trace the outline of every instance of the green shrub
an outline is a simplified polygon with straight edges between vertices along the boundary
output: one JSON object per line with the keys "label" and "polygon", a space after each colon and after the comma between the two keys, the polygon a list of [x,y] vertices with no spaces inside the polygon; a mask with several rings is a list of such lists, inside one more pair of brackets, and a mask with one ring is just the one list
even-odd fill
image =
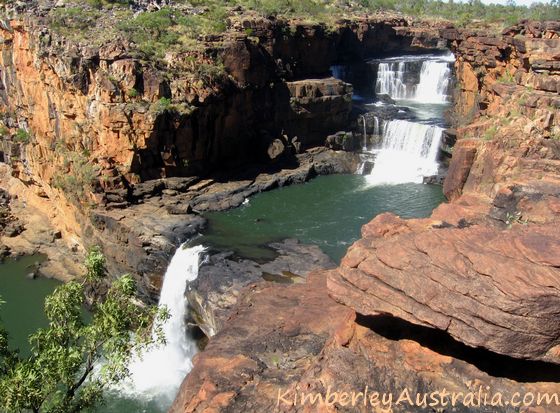
{"label": "green shrub", "polygon": [[151,110],[157,114],[159,114],[168,111],[172,109],[171,99],[163,97],[158,100],[154,105],[153,103]]}
{"label": "green shrub", "polygon": [[132,88],[128,90],[127,95],[128,97],[133,98],[137,97],[139,96],[139,92],[134,88]]}
{"label": "green shrub", "polygon": [[516,84],[514,76],[508,71],[510,70],[506,70],[502,75],[498,77],[497,81],[504,84]]}
{"label": "green shrub", "polygon": [[51,27],[56,31],[58,31],[64,34],[84,32],[89,28],[95,25],[97,19],[101,16],[99,12],[95,10],[92,10],[80,7],[65,7],[63,8],[57,8],[52,11],[51,16]]}
{"label": "green shrub", "polygon": [[119,28],[128,38],[136,44],[140,52],[149,57],[162,58],[167,50],[172,46],[178,44],[180,35],[174,28],[176,24],[176,17],[173,11],[169,8],[164,8],[158,11],[141,13],[133,19],[127,20],[120,23]]}
{"label": "green shrub", "polygon": [[[73,413],[105,410],[100,407],[112,388],[131,375],[127,367],[134,358],[152,347],[165,343],[163,326],[169,315],[167,308],[159,309],[154,306],[139,305],[135,279],[129,275],[124,275],[110,282],[106,279],[105,260],[99,249],[93,249],[86,259],[95,261],[95,268],[91,268],[86,260],[88,271],[84,280],[72,280],[57,287],[55,291],[45,299],[44,314],[48,322],[44,328],[39,328],[29,336],[30,354],[25,355],[9,346],[9,335],[0,322],[0,408],[2,412]],[[104,295],[98,293],[92,303],[89,297],[94,292],[104,291]],[[85,316],[84,308],[88,304],[90,308],[89,316]]]}
{"label": "green shrub", "polygon": [[112,7],[119,4],[123,5],[127,5],[133,3],[129,0],[85,0],[87,4],[95,8],[100,9],[104,7]]}
{"label": "green shrub", "polygon": [[20,143],[29,143],[31,137],[29,132],[24,129],[20,128],[16,131],[16,133],[14,137],[14,141]]}
{"label": "green shrub", "polygon": [[212,85],[217,83],[223,79],[226,75],[225,68],[222,62],[217,62],[213,64],[209,63],[202,63],[196,66],[194,73],[196,78],[203,82],[206,85]]}
{"label": "green shrub", "polygon": [[497,133],[498,129],[496,126],[492,126],[486,130],[483,136],[484,140],[488,141],[493,140]]}

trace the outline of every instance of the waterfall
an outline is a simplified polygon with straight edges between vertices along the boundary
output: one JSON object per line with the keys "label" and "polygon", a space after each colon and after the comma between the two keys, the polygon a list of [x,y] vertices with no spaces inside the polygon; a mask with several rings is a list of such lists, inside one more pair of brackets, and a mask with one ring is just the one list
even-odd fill
{"label": "waterfall", "polygon": [[428,60],[423,62],[420,73],[420,79],[414,95],[414,100],[424,103],[446,103],[448,100],[447,92],[448,94],[449,81],[451,74],[451,70],[447,62],[435,61]]}
{"label": "waterfall", "polygon": [[379,125],[379,119],[376,115],[374,118],[374,128],[373,135],[375,136],[379,136],[380,132]]}
{"label": "waterfall", "polygon": [[362,116],[363,126],[363,146],[362,150],[365,151],[367,151],[367,129],[366,120],[365,116]]}
{"label": "waterfall", "polygon": [[[443,105],[448,103],[450,82],[452,74],[451,64],[455,59],[453,54],[442,55],[409,55],[373,61],[377,66],[376,93],[389,95],[393,99],[401,100],[398,105],[382,100],[371,103],[375,106],[386,106],[405,115],[393,120],[380,120],[375,116],[374,135],[382,137],[382,142],[369,153],[375,157],[372,171],[365,177],[370,184],[422,183],[425,177],[438,174],[438,165],[437,159],[443,130],[439,125],[444,124],[443,115]],[[364,160],[360,166],[360,171],[367,174]],[[410,111],[401,110],[399,105],[406,105]]]}
{"label": "waterfall", "polygon": [[[388,94],[392,99],[403,100],[409,99],[424,103],[448,103],[448,91],[451,72],[450,64],[454,61],[454,54],[449,54],[442,56],[403,56],[400,61],[394,61],[394,58],[379,62],[375,87],[376,94]],[[418,79],[418,68],[421,65]]]}
{"label": "waterfall", "polygon": [[367,179],[370,184],[393,184],[411,182],[422,183],[424,177],[437,174],[438,170],[437,156],[443,129],[437,126],[429,125],[402,120],[387,121],[383,131],[383,140],[379,151],[376,157],[373,169]]}
{"label": "waterfall", "polygon": [[151,349],[139,359],[133,361],[129,367],[131,374],[131,380],[123,385],[122,391],[125,395],[145,400],[155,400],[163,404],[170,404],[174,398],[183,379],[192,367],[192,358],[197,351],[196,344],[187,334],[185,320],[187,305],[185,294],[187,282],[195,280],[198,275],[200,253],[205,249],[201,246],[186,248],[183,243],[176,251],[170,262],[165,274],[158,306],[167,308],[171,316],[163,326],[166,341],[164,345]]}
{"label": "waterfall", "polygon": [[409,97],[409,92],[405,83],[404,82],[404,76],[406,69],[406,63],[401,61],[402,62],[379,63],[375,90],[377,94],[385,94],[394,99],[405,99]]}

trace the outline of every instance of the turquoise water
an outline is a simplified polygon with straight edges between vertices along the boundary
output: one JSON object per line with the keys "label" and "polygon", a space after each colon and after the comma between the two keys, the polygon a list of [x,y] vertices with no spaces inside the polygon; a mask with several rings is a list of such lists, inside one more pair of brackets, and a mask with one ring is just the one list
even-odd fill
{"label": "turquoise water", "polygon": [[274,257],[273,252],[263,245],[287,238],[296,238],[305,243],[318,245],[325,253],[338,262],[352,243],[360,237],[361,227],[377,215],[386,212],[392,212],[404,218],[425,217],[444,200],[440,186],[417,184],[406,184],[387,186],[367,186],[365,177],[357,175],[333,175],[319,177],[304,185],[291,186],[260,194],[252,198],[242,207],[224,212],[207,213],[210,228],[198,242],[218,248],[232,250],[244,257],[261,260]]}
{"label": "turquoise water", "polygon": [[47,320],[44,311],[44,299],[61,283],[55,280],[43,278],[29,279],[28,274],[32,273],[46,257],[40,255],[26,256],[17,259],[8,259],[0,265],[0,296],[4,302],[0,307],[0,320],[8,332],[10,346],[14,349],[18,348],[24,355],[29,353],[28,336],[39,328],[47,326]]}

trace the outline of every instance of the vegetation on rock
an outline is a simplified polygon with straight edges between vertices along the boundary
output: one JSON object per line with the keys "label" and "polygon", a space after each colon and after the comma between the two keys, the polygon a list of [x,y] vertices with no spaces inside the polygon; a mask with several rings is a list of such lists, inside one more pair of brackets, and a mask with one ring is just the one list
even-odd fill
{"label": "vegetation on rock", "polygon": [[[222,34],[231,22],[229,17],[244,10],[255,12],[266,18],[272,16],[285,19],[295,19],[332,26],[337,20],[359,14],[386,11],[401,13],[406,15],[429,19],[433,18],[449,20],[461,26],[465,26],[484,22],[506,27],[522,19],[543,20],[560,19],[560,0],[553,0],[548,3],[535,3],[529,7],[515,5],[514,1],[504,5],[493,4],[487,5],[478,0],[459,2],[436,0],[360,0],[353,2],[318,0],[174,0],[170,5],[157,10],[146,9],[139,12],[132,11],[142,7],[132,0],[75,0],[62,7],[53,7],[49,14],[51,29],[76,40],[86,40],[98,43],[118,37],[131,41],[139,52],[146,57],[163,58],[167,52],[195,50],[200,48],[202,37]],[[96,26],[102,26],[104,30],[96,30]]]}
{"label": "vegetation on rock", "polygon": [[63,159],[63,168],[55,173],[52,179],[53,186],[63,191],[68,198],[76,204],[82,203],[86,194],[92,191],[98,172],[97,167],[91,164],[86,153],[76,151],[68,149],[64,143],[58,142],[56,149]]}
{"label": "vegetation on rock", "polygon": [[133,278],[129,275],[122,276],[110,285],[104,298],[93,304],[90,321],[86,321],[84,306],[86,302],[86,292],[103,286],[105,275],[105,260],[99,249],[95,248],[89,252],[86,261],[87,272],[83,281],[71,281],[59,287],[45,300],[45,312],[49,321],[49,325],[30,336],[31,354],[27,357],[20,356],[17,351],[9,349],[7,332],[0,327],[0,411],[60,412],[67,413],[79,412],[102,403],[105,390],[129,376],[128,365],[132,357],[149,347],[165,340],[160,326],[168,316],[166,311],[152,307],[139,306],[135,297],[136,287]]}

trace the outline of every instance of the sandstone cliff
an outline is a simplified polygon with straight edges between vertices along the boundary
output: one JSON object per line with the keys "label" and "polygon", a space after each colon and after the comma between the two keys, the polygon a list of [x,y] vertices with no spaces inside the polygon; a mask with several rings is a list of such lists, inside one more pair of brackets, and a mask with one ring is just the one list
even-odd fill
{"label": "sandstone cliff", "polygon": [[[46,216],[53,233],[62,232],[56,248],[67,245],[69,258],[76,265],[87,246],[101,244],[113,273],[136,273],[146,294],[157,292],[160,278],[171,253],[178,244],[194,234],[205,223],[191,210],[224,209],[241,204],[243,196],[292,182],[300,182],[322,173],[355,171],[357,159],[349,156],[319,154],[306,151],[324,144],[327,135],[345,129],[350,115],[352,87],[329,76],[332,63],[395,50],[409,51],[444,46],[433,28],[419,29],[402,17],[378,16],[338,22],[333,29],[324,25],[264,18],[247,12],[233,11],[228,18],[228,28],[222,35],[202,37],[195,53],[168,53],[163,61],[142,59],[127,39],[75,39],[49,27],[48,17],[58,7],[55,1],[34,1],[0,24],[1,51],[0,56],[3,135],[1,152],[14,178],[5,177],[3,185],[19,195],[23,207]],[[24,251],[48,249],[40,241]],[[64,267],[50,273],[63,278]]]}
{"label": "sandstone cliff", "polygon": [[[325,395],[328,389],[344,392],[360,392],[368,386],[372,391],[400,393],[405,387],[412,394],[442,390],[476,393],[480,385],[488,391],[511,395],[515,392],[559,393],[560,333],[557,320],[560,313],[560,264],[558,260],[560,205],[559,75],[560,47],[558,24],[522,22],[499,36],[446,28],[439,32],[456,54],[458,83],[455,112],[458,138],[444,189],[451,202],[438,207],[429,219],[403,220],[391,214],[380,215],[362,229],[362,238],[351,247],[339,268],[311,275],[305,285],[281,286],[259,284],[249,288],[223,329],[195,359],[194,370],[187,376],[171,412],[247,411],[372,411],[370,406],[335,405],[301,403],[301,396],[315,392]],[[487,407],[487,411],[512,412],[519,409],[505,403]],[[559,405],[528,407],[526,411],[556,412]],[[391,406],[394,412],[423,410],[406,404]],[[458,406],[453,411],[472,411],[472,407]]]}

